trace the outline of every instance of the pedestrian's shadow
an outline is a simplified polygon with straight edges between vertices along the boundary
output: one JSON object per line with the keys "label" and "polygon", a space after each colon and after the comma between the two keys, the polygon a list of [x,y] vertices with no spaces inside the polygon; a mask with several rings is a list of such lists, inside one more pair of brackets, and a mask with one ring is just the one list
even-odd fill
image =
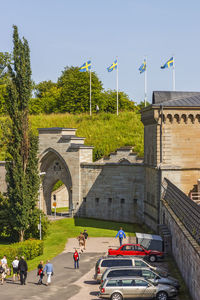
{"label": "pedestrian's shadow", "polygon": [[7,284],[20,285],[21,285],[20,282],[14,282],[11,280],[6,280],[5,283]]}
{"label": "pedestrian's shadow", "polygon": [[71,269],[71,270],[76,268],[70,267],[63,267],[66,269]]}

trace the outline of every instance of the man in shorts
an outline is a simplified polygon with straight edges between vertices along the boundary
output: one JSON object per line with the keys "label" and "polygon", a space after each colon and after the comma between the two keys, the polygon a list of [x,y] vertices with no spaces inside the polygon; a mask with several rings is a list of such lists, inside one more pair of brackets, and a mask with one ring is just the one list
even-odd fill
{"label": "man in shorts", "polygon": [[20,279],[18,267],[19,263],[18,257],[16,256],[14,261],[12,262],[13,272],[13,282],[15,282],[15,278],[17,275],[19,281]]}

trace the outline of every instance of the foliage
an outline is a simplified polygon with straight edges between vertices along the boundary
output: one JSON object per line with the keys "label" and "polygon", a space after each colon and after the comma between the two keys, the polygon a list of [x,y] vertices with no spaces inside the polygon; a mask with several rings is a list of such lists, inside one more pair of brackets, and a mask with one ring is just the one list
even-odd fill
{"label": "foliage", "polygon": [[34,114],[42,112],[47,113],[57,112],[58,110],[58,100],[60,96],[61,89],[56,85],[58,84],[51,82],[53,81],[44,81],[35,86],[35,95],[36,97],[31,99],[30,108],[31,108],[29,113]]}
{"label": "foliage", "polygon": [[43,254],[43,248],[44,246],[43,241],[31,239],[30,239],[23,242],[16,243],[4,246],[0,246],[0,257],[4,257],[2,256],[6,255],[8,261],[8,265],[11,265],[11,263],[15,258],[16,256],[20,257],[24,255],[25,259],[30,260]]}
{"label": "foliage", "polygon": [[14,44],[13,55],[13,65],[8,63],[8,70],[10,79],[8,82],[7,87],[6,108],[10,118],[9,129],[5,137],[7,142],[6,165],[7,194],[9,201],[9,216],[12,226],[13,236],[18,236],[19,241],[23,241],[25,233],[34,221],[35,214],[34,212],[38,198],[39,183],[37,149],[38,151],[38,139],[29,129],[28,112],[29,114],[29,103],[32,87],[30,61],[30,53],[28,43],[26,39],[20,40],[16,26],[14,26],[13,40]]}
{"label": "foliage", "polygon": [[[89,72],[80,72],[78,67],[66,67],[62,74],[58,80],[58,86],[61,90],[60,96],[58,102],[58,112],[68,112],[75,113],[88,112],[90,103],[89,104],[90,94],[90,76]],[[98,78],[94,71],[91,75],[92,97],[92,109],[95,110],[96,104],[100,104],[101,99],[102,85],[101,81]]]}
{"label": "foliage", "polygon": [[[108,91],[103,92],[102,97],[103,97],[102,106],[101,108],[100,106],[100,110],[107,112],[114,113],[116,113],[117,107],[117,91],[108,90]],[[135,106],[134,102],[130,101],[128,95],[123,92],[119,91],[118,94],[118,107],[119,111],[132,111],[136,110],[136,106]]]}
{"label": "foliage", "polygon": [[6,89],[8,79],[8,75],[7,68],[8,65],[11,61],[11,56],[9,53],[5,52],[0,52],[0,114],[5,114],[6,112],[5,107]]}
{"label": "foliage", "polygon": [[[94,145],[94,159],[97,160],[103,156],[109,155],[109,153],[114,151],[118,148],[124,146],[133,146],[135,152],[137,152],[139,156],[143,156],[143,125],[139,116],[141,115],[134,111],[132,112],[120,112],[119,116],[109,113],[105,113],[93,114],[91,117],[86,114],[73,115],[71,114],[57,114],[45,115],[43,114],[30,117],[31,125],[35,135],[38,134],[37,128],[46,127],[54,127],[77,128],[77,136],[85,137],[85,145]],[[5,143],[0,146],[0,159],[5,160]],[[0,117],[1,124],[5,124],[5,117]],[[0,131],[0,137],[2,134],[1,129]]]}
{"label": "foliage", "polygon": [[150,105],[151,104],[147,101],[146,101],[146,105],[145,107],[145,102],[143,101],[141,101],[138,105],[138,109],[140,110]]}
{"label": "foliage", "polygon": [[62,186],[63,186],[63,182],[60,180],[58,180],[53,187],[52,191],[56,191],[58,189]]}

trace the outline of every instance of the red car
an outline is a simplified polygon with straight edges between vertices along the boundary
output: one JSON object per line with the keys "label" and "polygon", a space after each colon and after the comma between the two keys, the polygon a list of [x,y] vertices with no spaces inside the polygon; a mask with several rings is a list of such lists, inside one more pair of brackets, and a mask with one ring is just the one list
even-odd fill
{"label": "red car", "polygon": [[121,248],[115,249],[108,249],[108,255],[117,256],[122,256],[127,255],[132,256],[132,255],[136,256],[140,256],[142,258],[147,258],[150,260],[148,261],[154,262],[159,258],[163,258],[164,256],[164,252],[162,252],[155,250],[148,250],[141,245],[139,244],[125,244],[120,247]]}

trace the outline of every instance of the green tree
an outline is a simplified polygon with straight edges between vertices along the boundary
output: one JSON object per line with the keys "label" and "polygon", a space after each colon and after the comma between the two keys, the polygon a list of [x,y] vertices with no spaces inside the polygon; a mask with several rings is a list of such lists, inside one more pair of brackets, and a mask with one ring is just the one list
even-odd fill
{"label": "green tree", "polygon": [[5,106],[6,90],[7,83],[8,79],[8,75],[7,68],[8,65],[11,61],[11,55],[7,52],[0,52],[0,114],[5,114],[6,112]]}
{"label": "green tree", "polygon": [[[103,111],[108,112],[115,113],[117,109],[117,91],[115,90],[110,90],[103,92],[102,97],[103,98],[102,103],[102,107],[100,107],[100,110]],[[128,95],[126,93],[119,91],[118,94],[118,103],[119,111],[135,111],[136,109],[135,103],[129,99]]]}
{"label": "green tree", "polygon": [[33,220],[35,214],[36,204],[38,197],[39,184],[38,165],[37,153],[38,149],[38,138],[33,135],[29,128],[29,121],[28,117],[29,113],[29,103],[31,96],[32,86],[30,60],[30,53],[28,43],[26,39],[19,39],[18,30],[16,26],[13,26],[14,30],[13,35],[13,41],[14,45],[13,52],[13,64],[8,64],[9,79],[7,87],[6,107],[10,118],[9,129],[7,133],[6,176],[7,186],[7,195],[9,202],[9,216],[12,227],[12,231],[13,235],[17,234],[19,240],[23,241],[25,234]]}
{"label": "green tree", "polygon": [[[60,95],[58,103],[58,112],[70,112],[74,113],[89,112],[90,86],[90,76],[89,72],[80,72],[78,67],[66,67],[62,74],[58,80],[58,87],[61,88]],[[96,104],[100,105],[102,98],[102,90],[103,90],[101,81],[98,78],[96,74],[92,71],[92,78],[91,82],[92,90],[92,109],[95,110]]]}

